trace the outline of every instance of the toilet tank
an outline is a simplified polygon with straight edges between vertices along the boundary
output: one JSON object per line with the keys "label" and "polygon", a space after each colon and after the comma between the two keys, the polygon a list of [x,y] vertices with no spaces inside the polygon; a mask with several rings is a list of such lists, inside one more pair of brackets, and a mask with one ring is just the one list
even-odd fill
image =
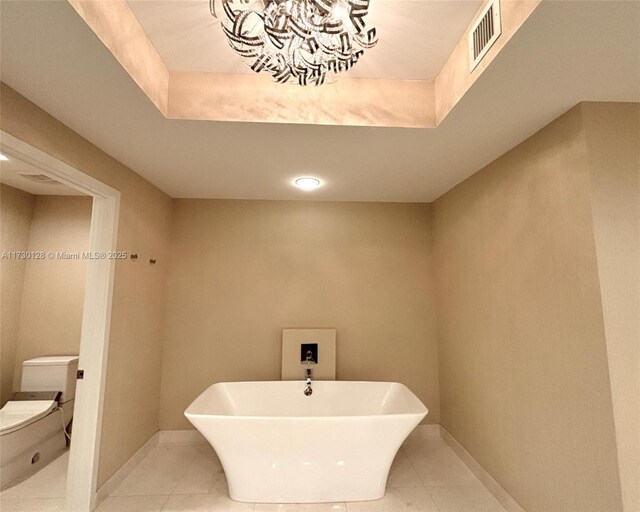
{"label": "toilet tank", "polygon": [[22,370],[21,391],[58,391],[63,392],[59,403],[64,403],[75,398],[75,392],[79,356],[48,356],[25,360],[22,365]]}

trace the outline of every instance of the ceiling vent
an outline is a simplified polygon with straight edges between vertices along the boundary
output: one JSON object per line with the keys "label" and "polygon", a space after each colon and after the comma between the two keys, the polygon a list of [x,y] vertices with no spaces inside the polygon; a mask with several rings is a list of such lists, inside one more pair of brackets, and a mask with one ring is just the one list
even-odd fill
{"label": "ceiling vent", "polygon": [[24,178],[41,184],[50,185],[61,185],[61,183],[44,174],[35,174],[19,173]]}
{"label": "ceiling vent", "polygon": [[492,45],[497,40],[501,33],[500,8],[499,0],[490,0],[482,10],[478,18],[473,24],[469,34],[469,50],[470,72],[478,65]]}

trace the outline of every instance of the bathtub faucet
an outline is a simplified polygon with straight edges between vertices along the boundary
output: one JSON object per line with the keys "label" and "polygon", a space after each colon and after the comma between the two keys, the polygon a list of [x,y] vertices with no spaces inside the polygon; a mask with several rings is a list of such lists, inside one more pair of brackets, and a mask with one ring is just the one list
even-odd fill
{"label": "bathtub faucet", "polygon": [[313,392],[312,385],[313,372],[312,365],[317,364],[313,358],[313,354],[311,350],[306,351],[306,357],[303,364],[306,364],[305,372],[306,386],[304,393],[306,396],[310,396]]}
{"label": "bathtub faucet", "polygon": [[312,386],[312,382],[313,370],[312,369],[308,367],[305,371],[306,383],[306,387],[304,391],[305,396],[310,396],[313,392]]}
{"label": "bathtub faucet", "polygon": [[307,368],[305,371],[306,383],[306,387],[304,391],[305,396],[309,396],[313,393],[312,384],[312,380],[313,372],[311,368]]}

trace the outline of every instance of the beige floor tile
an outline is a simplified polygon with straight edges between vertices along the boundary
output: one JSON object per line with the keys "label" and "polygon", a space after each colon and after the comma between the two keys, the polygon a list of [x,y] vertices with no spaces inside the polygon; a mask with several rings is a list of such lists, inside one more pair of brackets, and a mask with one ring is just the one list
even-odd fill
{"label": "beige floor tile", "polygon": [[213,450],[207,450],[198,454],[189,466],[185,474],[178,483],[173,492],[175,494],[191,494],[212,493],[227,496],[227,482],[221,465]]}
{"label": "beige floor tile", "polygon": [[415,436],[411,435],[405,441],[402,446],[406,453],[417,450],[423,448],[448,447],[449,445],[441,438],[424,437],[420,436]]}
{"label": "beige floor tile", "polygon": [[425,442],[443,442],[439,430],[431,428],[427,429],[420,428],[423,426],[418,426],[412,431],[402,445],[405,446],[418,443],[419,444]]}
{"label": "beige floor tile", "polygon": [[402,448],[401,448],[395,458],[390,471],[387,483],[387,487],[414,487],[423,485],[416,471]]}
{"label": "beige floor tile", "polygon": [[131,473],[108,500],[102,505],[98,512],[196,512],[303,512],[504,512],[502,508],[445,442],[428,436],[414,436],[399,452],[390,471],[386,497],[376,501],[327,504],[256,504],[239,503],[230,500],[222,466],[210,446],[170,444],[158,445]]}
{"label": "beige floor tile", "polygon": [[324,504],[256,504],[254,512],[346,512],[346,505],[343,503],[328,503]]}
{"label": "beige floor tile", "polygon": [[160,512],[167,500],[169,496],[110,496],[97,508],[96,512]]}
{"label": "beige floor tile", "polygon": [[473,485],[475,486],[429,487],[427,489],[440,510],[440,512],[506,512],[500,504],[486,488],[481,485]]}
{"label": "beige floor tile", "polygon": [[66,451],[39,471],[27,479],[12,487],[6,489],[0,493],[0,499],[23,499],[46,498],[65,498],[66,494],[67,474],[69,452]]}
{"label": "beige floor tile", "polygon": [[209,443],[199,443],[192,445],[196,447],[198,454],[209,460],[213,463],[216,468],[222,468],[221,463],[215,451]]}
{"label": "beige floor tile", "polygon": [[163,508],[161,512],[253,512],[254,508],[254,504],[234,502],[227,497],[210,494],[192,494],[190,495],[174,495],[170,496]]}
{"label": "beige floor tile", "polygon": [[42,499],[4,499],[0,500],[0,512],[64,512],[65,500],[58,498],[46,498]]}
{"label": "beige floor tile", "polygon": [[425,486],[442,486],[471,485],[478,484],[479,481],[471,471],[457,456],[450,447],[443,443],[432,442],[429,442],[418,445],[412,445],[404,450],[423,483]]}
{"label": "beige floor tile", "polygon": [[185,475],[191,464],[198,455],[198,446],[183,444],[160,444],[153,449],[113,492],[111,496],[160,495],[172,494],[179,483]]}
{"label": "beige floor tile", "polygon": [[347,512],[439,512],[430,495],[424,487],[407,487],[405,488],[388,488],[386,494],[381,500],[362,502],[347,502]]}

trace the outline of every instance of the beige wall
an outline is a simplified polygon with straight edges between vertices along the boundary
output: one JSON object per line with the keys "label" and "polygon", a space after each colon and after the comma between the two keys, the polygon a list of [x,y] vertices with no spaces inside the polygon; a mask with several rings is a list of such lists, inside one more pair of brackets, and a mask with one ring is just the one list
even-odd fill
{"label": "beige wall", "polygon": [[[0,128],[123,192],[117,248],[138,253],[140,259],[117,262],[99,481],[102,485],[157,429],[189,428],[181,412],[205,386],[222,380],[279,379],[282,327],[337,327],[337,378],[395,380],[407,383],[430,408],[429,422],[441,422],[528,512],[602,512],[632,510],[637,503],[637,377],[637,275],[638,239],[628,236],[627,227],[637,221],[637,173],[624,155],[636,151],[637,114],[623,106],[579,106],[439,199],[433,205],[191,200],[171,200],[165,194],[2,84]],[[5,297],[25,272],[16,267],[2,289],[2,347],[11,322],[5,319]],[[3,221],[2,236],[24,246],[26,235],[8,235]],[[30,209],[24,200],[15,208]]]}
{"label": "beige wall", "polygon": [[[26,264],[21,305],[18,345],[15,360],[14,389],[19,390],[23,360],[48,355],[74,355],[79,353],[86,268],[86,260],[45,259],[29,259]],[[36,196],[31,225],[28,251],[80,252],[89,250],[89,239],[92,204],[92,198],[84,196]]]}
{"label": "beige wall", "polygon": [[434,202],[433,206],[442,424],[528,512],[601,512],[622,510],[610,385],[591,206],[590,178],[581,107],[577,107]]}
{"label": "beige wall", "polygon": [[592,207],[599,279],[602,299],[618,450],[618,454],[624,510],[631,512],[640,511],[640,105],[584,103],[581,107],[583,113],[590,171]]}
{"label": "beige wall", "polygon": [[426,421],[439,422],[437,349],[431,279],[431,246],[428,204],[328,203],[256,201],[174,200],[171,265],[167,297],[160,424],[162,429],[190,428],[182,412],[205,387],[219,381],[280,379],[282,327],[333,327],[337,329],[337,379],[401,381],[409,386],[431,409]]}
{"label": "beige wall", "polygon": [[[24,277],[27,259],[6,259],[2,258],[0,262],[0,405],[1,408],[11,396],[13,392],[14,368],[18,343],[19,319]],[[24,251],[28,250],[30,228],[35,196],[0,183],[0,251]]]}
{"label": "beige wall", "polygon": [[[117,261],[113,297],[112,317],[98,485],[102,484],[148,440],[158,429],[159,396],[161,357],[161,336],[164,277],[167,270],[167,253],[171,211],[171,200],[167,195],[2,83],[0,93],[0,129],[71,165],[120,191],[121,199],[117,246],[121,250],[138,253],[138,261]],[[158,262],[155,266],[148,263],[149,258],[156,258]]]}

